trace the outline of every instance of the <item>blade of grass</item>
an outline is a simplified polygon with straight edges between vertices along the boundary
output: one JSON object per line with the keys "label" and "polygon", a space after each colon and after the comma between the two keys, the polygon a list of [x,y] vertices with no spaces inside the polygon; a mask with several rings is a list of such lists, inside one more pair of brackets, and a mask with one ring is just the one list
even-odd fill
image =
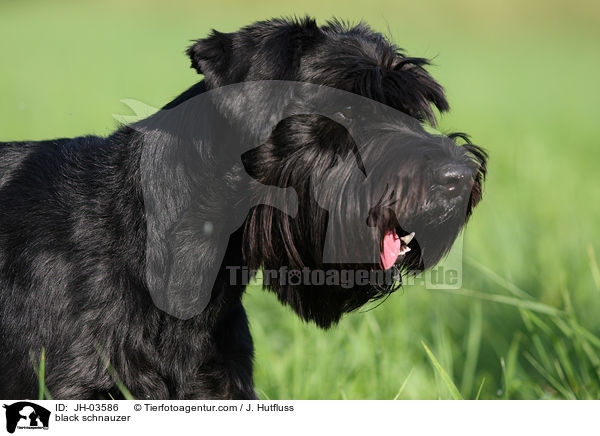
{"label": "blade of grass", "polygon": [[593,345],[597,348],[600,348],[600,338],[599,338],[595,335],[577,323],[572,323],[572,326],[576,333],[577,333],[587,340],[585,341],[588,342],[592,345]]}
{"label": "blade of grass", "polygon": [[584,352],[587,357],[593,366],[595,371],[596,371],[596,377],[600,379],[600,359],[596,353],[591,347],[587,341],[582,341],[581,345]]}
{"label": "blade of grass", "polygon": [[463,398],[458,389],[454,383],[451,378],[439,363],[435,356],[422,340],[421,343],[425,350],[428,356],[431,361],[433,366],[443,380],[451,395],[455,400],[462,400]]}
{"label": "blade of grass", "polygon": [[409,373],[402,384],[398,392],[394,398],[394,400],[398,400],[398,399],[403,391],[408,381],[414,370],[414,366],[410,371]]}
{"label": "blade of grass", "polygon": [[105,355],[100,347],[96,344],[96,349],[98,353],[110,375],[113,380],[125,399],[128,400],[136,400],[127,388],[123,383],[115,370],[110,363],[109,359]]}
{"label": "blade of grass", "polygon": [[265,400],[271,400],[271,399],[268,395],[264,390],[260,389],[257,388],[256,391],[259,396],[260,399]]}
{"label": "blade of grass", "polygon": [[482,264],[481,264],[472,258],[466,256],[466,261],[473,266],[490,278],[499,285],[514,295],[523,298],[529,299],[533,299],[534,297],[525,291],[521,289],[512,283]]}
{"label": "blade of grass", "polygon": [[500,361],[502,372],[502,376],[504,383],[504,398],[508,400],[508,383],[506,375],[506,368],[505,361],[503,357],[502,358],[501,356]]}
{"label": "blade of grass", "polygon": [[513,384],[512,382],[517,368],[518,360],[518,353],[522,336],[519,331],[513,338],[510,345],[505,363],[505,371],[504,375],[505,379],[505,389],[506,393],[505,395],[507,399],[510,399],[511,391]]}
{"label": "blade of grass", "polygon": [[433,290],[430,292],[450,293],[465,296],[477,298],[527,309],[532,311],[555,316],[564,316],[564,312],[561,310],[556,308],[539,302],[522,300],[514,297],[510,297],[496,294],[490,294],[476,291],[469,289],[464,288],[460,289],[443,289]]}
{"label": "blade of grass", "polygon": [[591,243],[589,243],[587,248],[590,266],[590,268],[596,289],[596,290],[600,290],[600,270],[597,263],[594,249]]}
{"label": "blade of grass", "polygon": [[453,361],[454,363],[453,353],[452,340],[449,336],[449,332],[447,327],[443,320],[442,308],[436,307],[435,328],[433,331],[436,347],[436,357],[440,363],[445,369],[448,374],[453,374],[454,372]]}
{"label": "blade of grass", "polygon": [[557,391],[561,393],[565,399],[578,399],[575,395],[570,389],[566,388],[560,383],[550,374],[546,371],[540,363],[536,361],[534,357],[528,352],[524,354],[526,358],[534,367]]}
{"label": "blade of grass", "polygon": [[481,341],[482,331],[482,310],[481,301],[471,307],[469,327],[467,339],[466,356],[463,371],[463,375],[461,383],[461,392],[469,399],[472,392],[472,387],[474,382]]}
{"label": "blade of grass", "polygon": [[42,348],[38,376],[38,397],[39,401],[44,399],[45,387],[45,348]]}
{"label": "blade of grass", "polygon": [[519,308],[521,316],[522,317],[526,327],[529,331],[531,333],[541,330],[549,336],[553,336],[554,333],[551,327],[538,316],[530,310],[522,308]]}
{"label": "blade of grass", "polygon": [[552,360],[545,347],[539,335],[533,334],[531,339],[538,356],[545,369],[549,371],[552,366]]}
{"label": "blade of grass", "polygon": [[563,340],[558,340],[555,345],[554,348],[565,374],[567,381],[574,393],[578,394],[579,385],[575,372],[572,366],[568,352]]}
{"label": "blade of grass", "polygon": [[479,400],[483,387],[485,383],[485,378],[484,376],[480,385],[476,395],[475,400]]}
{"label": "blade of grass", "polygon": [[[43,366],[43,370],[44,374],[42,376],[44,379],[41,383],[38,380],[38,386],[43,386],[43,394],[40,399],[52,400],[52,397],[49,391],[45,385],[45,355],[45,350],[43,350],[44,356]],[[33,369],[39,380],[40,376],[40,365],[38,365],[38,360],[34,352],[30,349],[30,359]],[[39,392],[37,397],[40,397]],[[41,358],[40,361],[41,364]]]}
{"label": "blade of grass", "polygon": [[558,359],[553,360],[555,371],[563,385],[569,385],[570,390],[570,386],[567,380],[563,369],[562,368]]}

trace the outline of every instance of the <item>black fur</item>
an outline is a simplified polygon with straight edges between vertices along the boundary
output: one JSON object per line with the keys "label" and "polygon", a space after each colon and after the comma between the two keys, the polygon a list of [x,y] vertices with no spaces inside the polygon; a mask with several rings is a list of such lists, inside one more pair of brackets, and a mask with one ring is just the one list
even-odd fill
{"label": "black fur", "polygon": [[[197,171],[173,179],[168,187],[158,187],[148,195],[142,192],[142,153],[151,157],[146,171],[159,173],[165,160],[182,158],[171,152],[177,146],[170,132],[122,127],[107,138],[85,137],[37,142],[0,142],[0,398],[33,398],[37,391],[36,366],[43,348],[46,354],[46,384],[54,399],[122,397],[115,383],[117,376],[136,398],[255,398],[252,374],[253,347],[241,298],[244,286],[229,284],[227,266],[248,266],[252,268],[343,268],[349,265],[325,265],[322,258],[328,219],[330,231],[336,219],[359,220],[365,218],[351,215],[363,198],[350,199],[350,206],[334,198],[326,211],[314,199],[312,182],[327,181],[332,192],[342,192],[351,167],[371,164],[395,187],[369,215],[376,245],[386,231],[415,231],[423,236],[410,244],[412,251],[396,266],[400,270],[416,271],[435,264],[448,249],[481,196],[486,156],[481,149],[468,143],[457,147],[452,137],[433,136],[419,130],[412,143],[387,123],[374,127],[373,142],[359,152],[344,124],[320,115],[300,114],[279,121],[266,143],[243,154],[242,165],[227,163],[225,141],[214,135],[194,157]],[[432,105],[441,111],[449,109],[441,86],[425,71],[426,59],[407,57],[396,47],[363,24],[351,26],[334,21],[320,27],[311,19],[262,21],[232,33],[214,32],[187,49],[193,66],[205,79],[163,108],[158,117],[206,91],[239,82],[274,79],[313,83],[343,90],[383,103],[423,122],[436,123]],[[183,231],[173,223],[185,221],[180,195],[192,186],[208,186],[213,178],[219,178],[218,187],[195,199],[193,213],[218,222],[231,204],[252,194],[253,185],[241,184],[239,174],[244,171],[261,184],[295,188],[299,201],[298,215],[294,218],[270,206],[255,206],[231,236],[217,225],[213,238],[190,226]],[[396,286],[358,286],[349,290],[336,286],[299,287],[272,282],[270,287],[284,304],[290,305],[302,318],[328,328],[345,313],[393,291]],[[179,319],[158,309],[149,296],[148,281],[168,280],[175,293],[202,283],[211,267],[218,274],[207,309],[188,319]],[[457,198],[464,200],[465,209],[442,191],[446,188],[436,180],[435,169],[449,163],[468,167],[473,177]],[[149,231],[160,235],[180,230],[182,238],[175,238],[176,266],[167,276],[154,273],[168,266],[162,246],[150,251],[146,245]],[[257,126],[239,114],[236,100],[217,101],[218,111],[231,120],[234,129],[251,138]],[[220,252],[216,237],[230,239]],[[345,121],[360,114],[339,114]]]}

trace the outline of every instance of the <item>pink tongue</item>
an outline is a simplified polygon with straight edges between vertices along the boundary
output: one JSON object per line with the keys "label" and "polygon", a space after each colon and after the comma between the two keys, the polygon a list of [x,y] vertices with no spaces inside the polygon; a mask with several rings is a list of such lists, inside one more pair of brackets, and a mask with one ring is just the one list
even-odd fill
{"label": "pink tongue", "polygon": [[393,266],[397,259],[399,255],[401,247],[401,242],[396,232],[387,232],[383,241],[383,249],[381,255],[381,262],[383,269],[388,269]]}

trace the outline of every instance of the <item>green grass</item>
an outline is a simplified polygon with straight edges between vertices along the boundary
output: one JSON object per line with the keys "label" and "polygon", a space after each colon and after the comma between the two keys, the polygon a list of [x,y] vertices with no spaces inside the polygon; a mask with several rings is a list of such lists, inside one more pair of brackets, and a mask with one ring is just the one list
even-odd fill
{"label": "green grass", "polygon": [[457,388],[452,379],[440,364],[436,357],[426,345],[422,341],[422,345],[431,361],[432,365],[442,380],[443,383],[446,387],[450,394],[452,398],[456,400],[460,400],[464,399]]}
{"label": "green grass", "polygon": [[45,349],[42,347],[39,358],[35,355],[34,351],[30,352],[30,358],[32,366],[38,378],[38,399],[41,400],[47,399],[48,401],[53,399],[45,384],[46,364]]}
{"label": "green grass", "polygon": [[[134,397],[122,381],[117,372],[112,365],[110,361],[100,346],[96,346],[96,350],[109,374],[124,399],[129,400],[134,400]],[[109,394],[113,400],[112,395],[109,392]]]}
{"label": "green grass", "polygon": [[256,387],[262,398],[419,399],[464,397],[470,399],[600,398],[600,271],[598,266],[600,201],[599,150],[597,133],[600,57],[598,52],[600,5],[589,1],[478,2],[474,0],[409,2],[307,1],[298,6],[272,1],[211,7],[206,3],[179,0],[111,2],[0,2],[0,47],[2,54],[0,89],[0,139],[35,139],[93,133],[106,134],[117,125],[111,114],[131,114],[120,100],[135,99],[157,108],[198,79],[182,52],[190,40],[206,34],[211,27],[227,31],[260,18],[309,12],[323,20],[335,15],[352,19],[362,18],[390,36],[411,55],[434,57],[433,75],[447,88],[453,111],[440,119],[441,131],[463,130],[490,152],[490,170],[484,198],[465,234],[463,288],[457,291],[431,291],[412,285],[394,295],[374,311],[361,310],[344,318],[338,327],[326,333],[303,323],[258,286],[249,287],[245,300],[256,345]]}

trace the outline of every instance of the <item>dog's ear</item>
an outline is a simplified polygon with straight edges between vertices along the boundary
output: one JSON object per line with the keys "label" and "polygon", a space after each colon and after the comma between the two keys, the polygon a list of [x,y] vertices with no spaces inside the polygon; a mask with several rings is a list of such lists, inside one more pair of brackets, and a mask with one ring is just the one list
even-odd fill
{"label": "dog's ear", "polygon": [[186,52],[191,60],[191,66],[200,74],[204,74],[207,79],[227,76],[231,64],[231,60],[233,53],[233,34],[223,33],[213,30],[207,38],[197,40],[194,44],[189,47]]}
{"label": "dog's ear", "polygon": [[403,112],[420,120],[428,120],[434,127],[436,124],[436,117],[431,105],[435,106],[441,112],[448,111],[449,105],[445,96],[444,88],[426,71],[425,66],[429,65],[429,61],[423,58],[401,57],[400,61],[394,66],[393,71],[385,72],[383,80],[384,91],[386,95],[393,96],[387,103]]}
{"label": "dog's ear", "polygon": [[296,69],[298,69],[302,52],[313,45],[320,33],[319,27],[313,19],[307,17],[302,19],[281,19],[259,22],[232,33],[224,33],[213,30],[207,38],[198,40],[188,48],[187,53],[191,60],[191,66],[204,76],[209,87],[213,88],[249,80],[294,80]]}

